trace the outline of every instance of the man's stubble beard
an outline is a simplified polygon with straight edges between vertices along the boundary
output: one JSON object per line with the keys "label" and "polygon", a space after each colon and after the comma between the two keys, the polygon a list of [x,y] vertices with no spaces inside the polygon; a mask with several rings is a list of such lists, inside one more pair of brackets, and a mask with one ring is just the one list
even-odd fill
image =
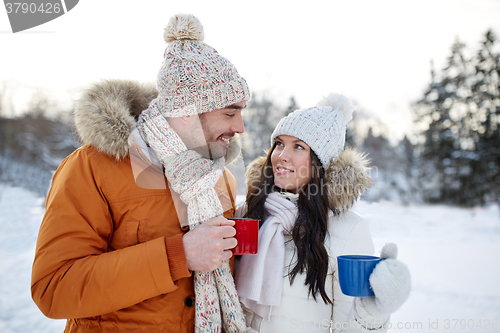
{"label": "man's stubble beard", "polygon": [[222,143],[214,142],[210,142],[206,145],[197,147],[191,149],[201,154],[204,158],[206,158],[214,160],[223,157],[225,157],[227,153],[227,148],[223,146],[223,144]]}
{"label": "man's stubble beard", "polygon": [[[214,138],[211,137],[213,136],[211,132],[203,114],[200,114],[199,117],[203,133],[205,139],[206,145],[195,148],[194,150],[201,154],[203,157],[208,158],[213,160],[221,158],[226,156],[228,148],[222,143],[216,140],[221,136]],[[217,141],[209,141],[213,139]]]}

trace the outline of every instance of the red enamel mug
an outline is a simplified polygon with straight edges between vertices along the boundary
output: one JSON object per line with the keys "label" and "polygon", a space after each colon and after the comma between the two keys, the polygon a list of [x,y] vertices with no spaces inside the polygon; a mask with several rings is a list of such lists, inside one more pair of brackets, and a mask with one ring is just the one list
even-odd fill
{"label": "red enamel mug", "polygon": [[258,240],[259,224],[259,220],[255,219],[247,218],[229,218],[235,222],[234,228],[236,229],[236,233],[235,237],[238,243],[236,247],[232,249],[234,255],[239,255],[256,254],[258,250]]}

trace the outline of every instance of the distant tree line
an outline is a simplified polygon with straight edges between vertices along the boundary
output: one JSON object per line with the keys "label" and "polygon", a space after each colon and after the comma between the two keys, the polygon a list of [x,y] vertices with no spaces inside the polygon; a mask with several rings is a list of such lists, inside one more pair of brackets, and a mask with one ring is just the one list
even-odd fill
{"label": "distant tree line", "polygon": [[273,97],[265,93],[253,93],[252,98],[244,112],[243,116],[245,127],[245,131],[242,135],[243,139],[242,154],[245,164],[248,165],[252,160],[268,151],[270,147],[270,137],[279,120],[291,112],[299,108],[294,97],[292,96],[287,107],[283,107],[277,104]]}
{"label": "distant tree line", "polygon": [[[38,95],[33,97],[26,111],[19,117],[3,117],[0,112],[0,182],[22,187],[41,195],[45,195],[51,180],[53,172],[64,158],[79,146],[73,133],[73,128],[69,121],[69,112],[61,113],[57,116],[48,116],[49,110],[53,107],[46,96]],[[2,91],[0,91],[0,103],[2,100]]]}
{"label": "distant tree line", "polygon": [[[446,66],[440,71],[431,68],[430,82],[422,97],[412,105],[415,131],[396,143],[392,142],[385,136],[384,125],[373,121],[367,122],[368,114],[362,107],[358,108],[347,128],[346,145],[354,147],[366,154],[371,161],[371,174],[375,185],[363,196],[368,201],[397,200],[405,204],[423,202],[470,206],[481,205],[491,201],[499,202],[500,194],[500,54],[497,38],[492,30],[486,32],[479,48],[468,58],[465,45],[458,40],[453,44]],[[46,193],[54,170],[63,159],[79,146],[70,119],[70,111],[59,113],[59,116],[48,116],[53,106],[45,96],[35,96],[22,116],[7,118],[4,106],[10,103],[2,94],[0,85],[0,182],[26,187],[41,195]],[[242,136],[244,165],[248,165],[253,159],[264,154],[270,147],[269,138],[274,128],[282,117],[300,108],[293,95],[286,106],[278,105],[272,96],[264,92],[255,92],[244,113],[245,132]]]}
{"label": "distant tree line", "polygon": [[[365,132],[360,131],[366,113],[362,109],[355,112],[346,134],[346,144],[368,154],[372,166],[371,175],[375,180],[374,185],[364,196],[366,200],[398,200],[404,203],[418,202],[441,203],[465,206],[481,205],[491,201],[497,202],[500,198],[500,53],[497,37],[491,29],[485,33],[480,49],[468,58],[465,53],[465,45],[458,40],[451,46],[451,54],[444,69],[438,73],[432,67],[430,83],[421,99],[412,104],[415,131],[393,145],[383,134],[375,135],[373,125]],[[269,138],[274,127],[281,117],[299,108],[292,96],[290,106],[284,108],[276,106],[268,95],[258,95],[251,101],[245,121],[247,146],[252,148],[243,151],[246,164],[269,148]]]}

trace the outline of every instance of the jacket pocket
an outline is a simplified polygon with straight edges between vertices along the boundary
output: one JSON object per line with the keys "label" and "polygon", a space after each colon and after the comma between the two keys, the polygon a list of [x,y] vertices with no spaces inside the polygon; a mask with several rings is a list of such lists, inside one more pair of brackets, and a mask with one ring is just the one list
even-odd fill
{"label": "jacket pocket", "polygon": [[158,229],[156,225],[149,219],[143,219],[139,221],[139,224],[137,233],[137,237],[138,243],[143,243],[157,238],[161,236],[159,232],[156,230]]}
{"label": "jacket pocket", "polygon": [[114,230],[113,235],[110,242],[109,247],[113,249],[121,249],[130,246],[135,245],[139,243],[139,239],[138,234],[140,221],[124,221]]}

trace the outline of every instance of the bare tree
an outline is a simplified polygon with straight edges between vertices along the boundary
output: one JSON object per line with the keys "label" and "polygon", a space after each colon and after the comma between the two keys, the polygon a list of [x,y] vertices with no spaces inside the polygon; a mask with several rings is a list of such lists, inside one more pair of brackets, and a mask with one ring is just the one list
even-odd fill
{"label": "bare tree", "polygon": [[287,108],[278,106],[270,95],[266,93],[254,93],[252,99],[244,113],[245,132],[243,135],[243,157],[246,165],[259,156],[263,155],[270,147],[270,139],[272,132],[280,119],[290,112],[299,108],[293,96],[290,99],[290,104]]}

